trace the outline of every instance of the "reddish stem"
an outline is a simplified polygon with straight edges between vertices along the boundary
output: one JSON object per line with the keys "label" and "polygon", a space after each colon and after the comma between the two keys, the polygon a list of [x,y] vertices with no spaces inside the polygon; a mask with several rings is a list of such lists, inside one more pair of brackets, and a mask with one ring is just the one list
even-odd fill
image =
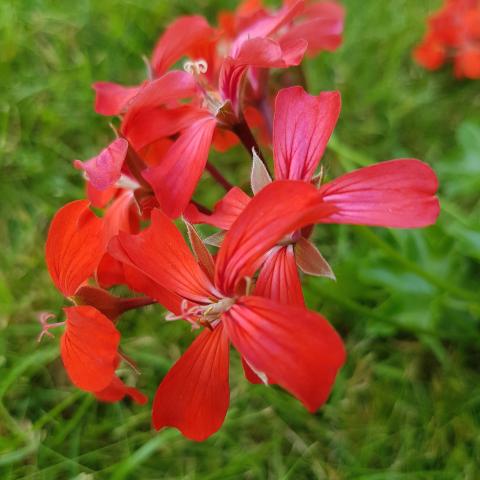
{"label": "reddish stem", "polygon": [[252,154],[252,149],[254,149],[258,156],[265,166],[269,174],[269,168],[266,162],[262,152],[246,121],[243,119],[238,123],[237,123],[232,127],[232,131],[237,135],[246,149],[251,156]]}
{"label": "reddish stem", "polygon": [[212,214],[212,211],[200,203],[192,199],[191,202],[191,203],[195,205],[200,212],[205,214],[210,215]]}
{"label": "reddish stem", "polygon": [[214,165],[209,162],[207,162],[206,167],[206,169],[217,182],[227,191],[228,191],[233,188],[233,186],[220,172]]}

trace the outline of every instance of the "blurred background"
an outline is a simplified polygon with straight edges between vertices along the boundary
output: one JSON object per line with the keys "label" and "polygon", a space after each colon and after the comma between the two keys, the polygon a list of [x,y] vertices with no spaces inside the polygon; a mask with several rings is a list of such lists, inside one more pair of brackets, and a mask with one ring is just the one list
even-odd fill
{"label": "blurred background", "polygon": [[[308,305],[330,319],[347,343],[348,359],[327,405],[312,416],[294,399],[280,389],[248,385],[242,374],[238,357],[233,354],[231,406],[222,430],[201,445],[184,439],[176,430],[151,431],[149,406],[141,407],[125,402],[113,405],[97,403],[91,395],[75,390],[66,377],[59,356],[59,333],[37,345],[38,313],[45,310],[60,314],[64,302],[49,280],[44,261],[44,245],[48,223],[59,206],[83,195],[83,180],[70,161],[89,158],[105,146],[112,135],[106,118],[94,114],[91,82],[105,80],[134,85],[146,76],[141,54],[148,56],[163,27],[177,15],[198,13],[214,22],[219,10],[236,8],[233,0],[117,0],[61,2],[42,0],[1,0],[0,7],[0,479],[365,479],[479,479],[480,473],[480,296],[478,290],[480,263],[480,81],[455,80],[449,67],[432,74],[412,63],[411,50],[424,34],[426,15],[440,6],[437,0],[343,0],[347,13],[344,45],[338,50],[304,62],[310,92],[339,88],[343,99],[341,118],[323,161],[328,178],[373,162],[402,157],[417,157],[430,163],[440,178],[441,215],[436,227],[407,231],[328,225],[316,229],[317,244],[336,272],[337,280],[307,278],[305,290]],[[160,307],[126,315],[121,324],[124,350],[136,360],[142,372],[137,385],[152,398],[159,381],[193,338],[183,323],[166,323]],[[240,148],[223,157],[211,156],[231,180],[247,185],[249,160]],[[207,178],[197,196],[210,206],[222,194]]]}

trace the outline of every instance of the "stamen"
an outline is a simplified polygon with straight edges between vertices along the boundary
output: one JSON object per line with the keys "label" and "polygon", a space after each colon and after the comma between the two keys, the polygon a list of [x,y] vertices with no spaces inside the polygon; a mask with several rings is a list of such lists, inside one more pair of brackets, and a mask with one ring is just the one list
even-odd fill
{"label": "stamen", "polygon": [[189,307],[187,300],[183,300],[181,304],[181,312],[179,316],[171,312],[167,313],[165,319],[168,321],[183,319],[192,324],[192,328],[197,328],[201,326],[212,328],[220,317],[222,313],[226,312],[234,303],[234,300],[230,298],[224,298],[215,303],[204,305],[194,305]]}
{"label": "stamen", "polygon": [[41,312],[38,317],[38,320],[42,327],[42,330],[37,339],[37,342],[40,342],[45,335],[54,338],[54,336],[49,330],[60,326],[64,326],[66,322],[59,322],[48,324],[48,320],[55,317],[54,313],[48,312]]}
{"label": "stamen", "polygon": [[205,74],[208,70],[208,63],[203,59],[198,59],[200,60],[192,61],[186,61],[183,66],[183,67],[186,72],[191,74],[195,76],[200,76],[198,75]]}

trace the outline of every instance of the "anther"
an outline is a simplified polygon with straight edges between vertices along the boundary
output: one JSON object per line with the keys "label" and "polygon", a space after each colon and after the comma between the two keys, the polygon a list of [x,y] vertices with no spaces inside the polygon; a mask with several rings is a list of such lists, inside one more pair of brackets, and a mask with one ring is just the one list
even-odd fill
{"label": "anther", "polygon": [[208,68],[208,64],[205,60],[201,59],[194,61],[186,61],[183,66],[183,67],[186,72],[191,74],[195,76],[199,76],[200,74],[204,74],[207,72]]}

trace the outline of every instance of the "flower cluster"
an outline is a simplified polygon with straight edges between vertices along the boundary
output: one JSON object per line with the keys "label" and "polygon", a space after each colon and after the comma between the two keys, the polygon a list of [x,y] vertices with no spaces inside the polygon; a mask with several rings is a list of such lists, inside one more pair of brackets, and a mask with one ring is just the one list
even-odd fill
{"label": "flower cluster", "polygon": [[[392,160],[354,171],[327,183],[316,171],[341,110],[339,92],[323,92],[314,97],[297,85],[275,91],[271,70],[298,66],[304,55],[337,48],[341,40],[343,9],[335,2],[286,1],[281,10],[270,12],[257,0],[245,1],[235,14],[221,13],[218,28],[213,28],[201,16],[183,17],[172,23],[158,41],[149,64],[150,77],[137,87],[103,82],[95,84],[97,113],[121,117],[116,139],[93,159],[73,163],[86,174],[88,200],[71,201],[56,214],[49,229],[46,250],[47,265],[55,286],[75,305],[64,309],[66,321],[49,325],[43,316],[43,332],[48,334],[51,326],[66,325],[60,345],[63,362],[72,383],[103,401],[117,401],[127,396],[142,404],[148,398],[116,376],[120,362],[136,367],[119,347],[118,317],[125,311],[157,303],[168,309],[167,320],[182,319],[200,333],[159,384],[153,403],[153,425],[157,429],[172,425],[190,439],[203,440],[219,429],[228,410],[230,344],[240,353],[246,378],[253,383],[277,384],[298,398],[311,413],[326,401],[346,355],[341,338],[323,316],[307,309],[302,295],[301,273],[334,278],[332,269],[311,240],[315,224],[358,224],[401,228],[422,227],[434,223],[439,211],[436,174],[418,159]],[[207,160],[211,147],[221,152],[238,143],[245,145],[252,163],[250,194],[232,184]],[[227,191],[211,211],[191,198],[205,170]],[[219,232],[203,240],[194,224],[210,224]],[[108,289],[121,284],[137,294],[127,298],[115,296]],[[262,152],[271,146],[273,151],[273,175]],[[183,218],[189,245],[174,221]],[[170,69],[180,58],[185,60],[184,70]],[[98,217],[90,207],[102,212]]]}
{"label": "flower cluster", "polygon": [[480,0],[446,0],[444,7],[429,18],[428,30],[422,42],[414,51],[414,57],[419,64],[430,70],[436,70],[449,60],[453,61],[455,76],[459,78],[465,77],[475,79],[480,78]]}

